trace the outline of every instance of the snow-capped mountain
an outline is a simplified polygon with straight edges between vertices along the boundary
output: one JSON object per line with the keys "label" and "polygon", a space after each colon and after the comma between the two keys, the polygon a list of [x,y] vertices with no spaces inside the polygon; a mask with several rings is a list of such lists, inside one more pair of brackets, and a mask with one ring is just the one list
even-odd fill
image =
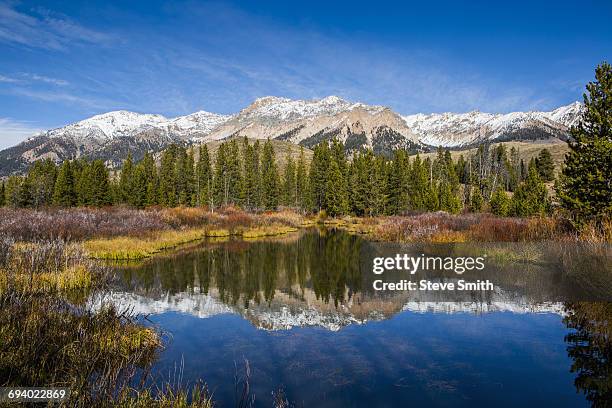
{"label": "snow-capped mountain", "polygon": [[422,114],[402,116],[385,107],[350,102],[336,96],[310,100],[298,100],[269,96],[258,99],[234,115],[223,115],[202,111],[174,118],[126,111],[114,111],[99,115],[59,128],[40,133],[15,146],[0,152],[0,176],[22,172],[35,160],[49,158],[58,161],[86,156],[92,159],[102,159],[112,166],[120,165],[130,151],[137,160],[147,151],[157,153],[172,143],[199,143],[239,136],[264,139],[269,138],[291,142],[310,148],[322,141],[336,137],[346,145],[347,153],[363,147],[372,148],[376,153],[389,154],[393,149],[404,148],[412,152],[425,151],[438,146],[453,148],[469,147],[485,141],[530,140],[555,138],[564,141],[568,136],[568,128],[577,122],[583,105],[577,102],[549,112],[517,112],[505,114],[496,114],[476,112],[462,113]]}
{"label": "snow-capped mountain", "polygon": [[220,294],[215,290],[205,294],[196,287],[193,292],[163,293],[158,296],[145,295],[129,292],[117,291],[94,297],[89,300],[90,307],[95,311],[105,304],[113,304],[119,311],[128,310],[135,314],[150,315],[178,312],[201,318],[209,318],[222,314],[238,314],[258,328],[271,331],[291,329],[297,327],[321,327],[331,331],[337,331],[349,325],[360,324],[387,319],[398,313],[461,313],[480,314],[500,312],[510,312],[515,314],[546,313],[565,315],[564,303],[558,302],[535,302],[519,294],[497,288],[489,300],[436,301],[416,299],[404,293],[391,297],[376,298],[360,295],[359,301],[350,301],[334,306],[318,298],[312,293],[307,293],[306,299],[295,299],[280,290],[276,291],[273,301],[260,304],[251,303],[246,307],[238,303],[229,305],[220,300]]}
{"label": "snow-capped mountain", "polygon": [[572,125],[576,124],[582,109],[582,103],[576,102],[569,105],[561,107],[550,112],[514,112],[506,114],[494,114],[475,111],[461,114],[453,113],[431,114],[427,115],[421,114],[411,115],[403,117],[407,125],[418,137],[421,142],[428,145],[454,148],[468,146],[487,141],[494,141],[543,139],[550,138],[566,139],[568,135],[568,130]]}

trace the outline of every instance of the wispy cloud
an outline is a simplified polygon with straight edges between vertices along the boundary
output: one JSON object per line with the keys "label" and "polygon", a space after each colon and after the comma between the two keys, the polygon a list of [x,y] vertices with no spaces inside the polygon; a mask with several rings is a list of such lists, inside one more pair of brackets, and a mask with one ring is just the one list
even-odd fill
{"label": "wispy cloud", "polygon": [[82,44],[98,44],[108,42],[113,38],[109,35],[83,26],[60,14],[57,14],[45,9],[31,10],[29,14],[17,10],[12,4],[0,3],[0,42],[31,47],[58,50],[66,50],[69,45]]}
{"label": "wispy cloud", "polygon": [[0,83],[19,84],[29,84],[37,82],[41,82],[47,84],[58,86],[66,86],[70,83],[66,80],[50,77],[33,73],[19,73],[18,75],[12,76],[0,75]]}
{"label": "wispy cloud", "polygon": [[0,149],[3,149],[12,146],[41,131],[43,131],[31,123],[22,121],[17,121],[10,118],[4,118],[0,117]]}
{"label": "wispy cloud", "polygon": [[118,102],[107,99],[93,96],[88,96],[50,90],[40,90],[21,88],[15,88],[10,91],[13,94],[45,102],[64,102],[72,104],[77,104],[82,107],[98,109],[112,109]]}
{"label": "wispy cloud", "polygon": [[29,78],[34,81],[39,81],[45,83],[54,85],[59,86],[66,86],[70,83],[68,81],[61,79],[54,78],[36,74],[29,73],[25,73],[22,75],[28,78]]}
{"label": "wispy cloud", "polygon": [[9,76],[0,75],[0,83],[8,83],[13,84],[22,82],[23,81],[16,78],[8,77]]}

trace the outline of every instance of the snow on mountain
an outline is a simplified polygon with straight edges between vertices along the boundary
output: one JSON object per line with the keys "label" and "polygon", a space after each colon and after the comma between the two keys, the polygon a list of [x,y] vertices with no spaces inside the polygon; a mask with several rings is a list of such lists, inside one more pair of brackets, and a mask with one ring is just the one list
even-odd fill
{"label": "snow on mountain", "polygon": [[457,147],[468,146],[487,141],[498,141],[524,139],[540,139],[548,137],[566,138],[569,127],[576,124],[582,109],[582,103],[577,102],[561,107],[550,112],[515,112],[504,114],[494,114],[475,111],[467,113],[416,114],[402,117],[406,124],[418,137],[421,142],[430,146]]}
{"label": "snow on mountain", "polygon": [[228,120],[230,116],[211,113],[203,111],[199,111],[189,115],[169,119],[161,115],[149,114],[143,114],[121,110],[94,116],[85,120],[46,132],[48,137],[68,137],[72,139],[90,139],[94,138],[111,139],[119,137],[133,136],[146,130],[155,129],[168,136],[184,139],[197,132],[208,133],[214,128]]}
{"label": "snow on mountain", "polygon": [[200,288],[196,285],[191,292],[167,293],[151,297],[144,295],[128,292],[115,291],[91,298],[88,303],[91,310],[98,310],[105,304],[113,304],[119,311],[128,310],[138,314],[149,315],[177,312],[188,314],[200,318],[208,318],[227,313],[240,315],[259,329],[274,331],[279,330],[287,330],[297,327],[321,327],[331,331],[337,331],[347,326],[383,320],[401,312],[420,313],[465,313],[478,314],[502,312],[508,312],[516,314],[538,313],[548,313],[564,316],[566,312],[563,302],[535,301],[519,293],[505,290],[497,286],[488,299],[478,299],[449,301],[447,294],[442,293],[439,300],[429,299],[429,294],[421,296],[417,293],[403,293],[398,296],[378,298],[360,297],[359,301],[349,301],[336,305],[325,302],[310,290],[306,290],[302,298],[295,298],[280,290],[276,291],[271,301],[259,304],[251,302],[246,308],[239,303],[230,305],[223,302],[217,289],[210,289],[209,293],[201,293]]}
{"label": "snow on mountain", "polygon": [[199,143],[232,137],[269,138],[295,143],[310,148],[325,140],[336,138],[344,143],[348,154],[360,148],[372,148],[375,153],[389,155],[394,149],[403,148],[412,153],[425,151],[438,146],[457,148],[473,146],[486,141],[557,139],[564,140],[569,136],[568,128],[577,123],[583,105],[577,102],[548,112],[516,112],[505,114],[475,112],[463,113],[422,114],[401,116],[387,107],[353,103],[336,96],[310,100],[294,100],[286,98],[268,96],[255,100],[252,104],[233,115],[223,115],[202,111],[174,118],[167,118],[160,115],[135,113],[123,110],[105,113],[62,127],[37,134],[16,146],[0,151],[0,176],[23,172],[35,160],[50,158],[55,161],[84,157],[104,160],[109,166],[119,166],[130,151],[137,161],[147,152],[157,153],[172,143]]}

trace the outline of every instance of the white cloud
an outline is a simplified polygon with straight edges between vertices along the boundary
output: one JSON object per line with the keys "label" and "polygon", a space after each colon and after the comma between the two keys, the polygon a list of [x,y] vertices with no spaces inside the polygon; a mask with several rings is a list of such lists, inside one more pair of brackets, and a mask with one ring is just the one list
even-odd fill
{"label": "white cloud", "polygon": [[18,78],[9,76],[1,75],[0,73],[0,83],[21,84],[31,83],[36,82],[40,82],[53,85],[60,86],[65,86],[70,85],[68,81],[62,79],[54,78],[34,73],[20,73]]}
{"label": "white cloud", "polygon": [[42,75],[27,73],[24,74],[24,76],[33,80],[59,86],[66,86],[70,83],[66,80],[49,77]]}
{"label": "white cloud", "polygon": [[100,98],[76,95],[66,92],[49,91],[20,88],[14,88],[11,93],[17,95],[26,97],[37,100],[48,102],[63,102],[71,104],[75,104],[83,107],[101,109],[106,109],[111,108],[117,104],[117,102]]}
{"label": "white cloud", "polygon": [[18,121],[8,118],[4,118],[0,117],[0,150],[17,144],[29,137],[43,130],[28,122]]}
{"label": "white cloud", "polygon": [[0,75],[0,83],[18,83],[23,82],[20,80],[15,78],[9,77],[2,75]]}
{"label": "white cloud", "polygon": [[27,14],[16,10],[14,6],[7,4],[0,4],[0,42],[38,48],[58,50],[66,50],[70,44],[105,43],[113,38],[109,35],[83,26],[62,15],[57,15],[47,10],[39,10],[35,13]]}

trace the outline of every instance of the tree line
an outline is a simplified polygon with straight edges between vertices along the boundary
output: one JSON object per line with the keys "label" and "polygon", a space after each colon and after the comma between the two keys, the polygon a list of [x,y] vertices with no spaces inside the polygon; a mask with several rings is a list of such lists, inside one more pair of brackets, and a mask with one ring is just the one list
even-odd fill
{"label": "tree line", "polygon": [[101,206],[123,204],[139,208],[150,206],[195,206],[213,209],[235,204],[249,210],[273,210],[281,206],[312,212],[324,211],[333,216],[352,214],[362,216],[390,215],[428,211],[446,211],[453,214],[465,210],[475,212],[489,210],[500,215],[532,215],[545,213],[549,208],[549,201],[544,182],[554,179],[554,166],[549,152],[545,149],[527,165],[518,158],[518,151],[512,147],[509,152],[503,144],[493,148],[484,144],[471,156],[453,161],[450,151],[439,149],[435,158],[408,157],[406,150],[396,150],[391,158],[376,155],[370,150],[357,151],[350,160],[346,157],[344,145],[336,139],[322,142],[314,148],[312,160],[307,161],[302,147],[296,161],[289,151],[283,168],[279,168],[272,142],[251,142],[245,138],[221,142],[213,161],[207,145],[190,148],[173,144],[163,151],[157,161],[148,153],[137,163],[129,154],[118,173],[110,171],[101,160],[88,161],[83,159],[65,161],[58,166],[50,159],[35,162],[25,176],[13,176],[1,185],[0,204],[16,207],[73,206]]}
{"label": "tree line", "polygon": [[[308,164],[302,147],[296,163],[289,151],[283,168],[279,170],[271,140],[251,143],[245,138],[241,141],[234,139],[221,144],[213,161],[205,144],[195,148],[173,145],[164,150],[157,161],[149,152],[136,164],[129,154],[119,173],[111,172],[101,160],[67,160],[58,166],[50,159],[35,162],[25,176],[12,176],[0,183],[0,206],[29,207],[58,206],[62,207],[125,204],[140,208],[156,205],[167,206],[205,206],[213,210],[220,206],[237,205],[249,210],[273,210],[282,205],[308,212],[324,211],[331,215],[355,214],[361,216],[391,215],[427,211],[446,211],[450,213],[489,211],[498,215],[530,216],[550,212],[551,202],[545,183],[555,180],[554,165],[550,152],[544,149],[528,163],[519,158],[519,151],[501,144],[494,147],[484,143],[473,154],[453,160],[450,151],[439,149],[435,158],[408,157],[406,150],[395,150],[390,158],[375,155],[371,150],[356,151],[350,161],[345,154],[345,148],[339,140],[324,141],[315,147],[312,159]],[[612,217],[612,67],[605,61],[596,68],[594,81],[589,83],[584,98],[584,110],[578,124],[570,129],[569,152],[555,187],[560,207],[576,224],[594,221],[599,225]]]}

